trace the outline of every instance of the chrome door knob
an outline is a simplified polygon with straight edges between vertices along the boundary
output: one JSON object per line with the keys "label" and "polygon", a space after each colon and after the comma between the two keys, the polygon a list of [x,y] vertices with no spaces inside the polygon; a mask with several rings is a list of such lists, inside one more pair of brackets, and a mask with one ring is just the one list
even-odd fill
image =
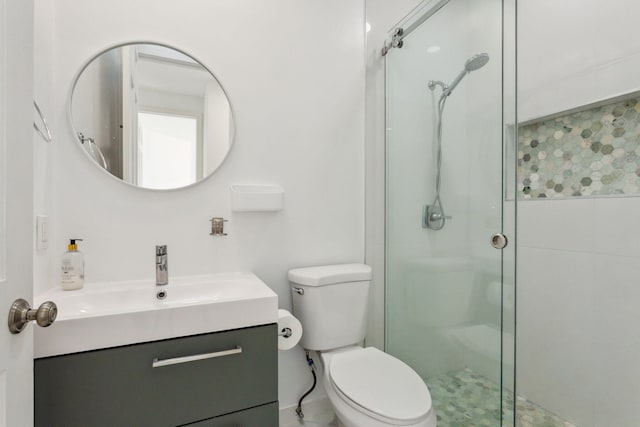
{"label": "chrome door knob", "polygon": [[12,334],[18,334],[25,328],[29,321],[35,320],[38,325],[42,327],[48,327],[54,322],[57,316],[57,307],[55,303],[48,301],[42,303],[38,309],[32,309],[27,301],[23,299],[16,299],[12,305],[9,314],[8,323],[9,329]]}

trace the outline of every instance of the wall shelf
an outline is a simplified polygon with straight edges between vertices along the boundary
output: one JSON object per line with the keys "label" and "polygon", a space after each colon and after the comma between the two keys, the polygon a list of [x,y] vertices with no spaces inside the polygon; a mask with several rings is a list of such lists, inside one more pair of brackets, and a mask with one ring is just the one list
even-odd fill
{"label": "wall shelf", "polygon": [[277,185],[266,185],[232,185],[230,190],[231,196],[231,210],[234,212],[273,212],[282,210],[284,202],[284,192],[283,188]]}

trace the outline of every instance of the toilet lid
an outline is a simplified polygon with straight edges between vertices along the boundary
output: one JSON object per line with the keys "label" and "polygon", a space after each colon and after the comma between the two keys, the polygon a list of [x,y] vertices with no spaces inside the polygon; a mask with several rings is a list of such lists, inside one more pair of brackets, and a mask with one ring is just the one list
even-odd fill
{"label": "toilet lid", "polygon": [[386,418],[405,422],[422,418],[431,410],[432,403],[430,394],[426,385],[416,372],[403,362],[373,347],[338,353],[332,357],[329,369],[331,379],[337,388],[347,397],[355,403],[371,412]]}

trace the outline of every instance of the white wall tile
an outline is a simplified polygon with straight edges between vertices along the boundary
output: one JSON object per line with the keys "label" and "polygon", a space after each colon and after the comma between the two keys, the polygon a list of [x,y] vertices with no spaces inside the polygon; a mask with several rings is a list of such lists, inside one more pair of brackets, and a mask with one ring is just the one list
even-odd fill
{"label": "white wall tile", "polygon": [[594,276],[594,256],[586,253],[570,252],[533,248],[521,248],[518,253],[517,316],[517,387],[518,393],[556,414],[563,416],[580,426],[587,426],[592,417],[592,399],[593,371],[596,367],[592,351],[593,337],[592,328],[595,297],[591,284]]}
{"label": "white wall tile", "polygon": [[593,225],[589,232],[594,236],[596,242],[593,251],[599,253],[626,256],[640,256],[640,197],[626,197],[624,198],[602,198],[594,200],[595,214]]}
{"label": "white wall tile", "polygon": [[[600,198],[589,200],[526,201],[518,204],[518,354],[518,391],[582,427],[633,426],[638,424],[637,409],[640,405],[638,361],[640,340],[635,327],[638,323],[638,262],[640,254],[640,198]],[[522,122],[638,90],[639,41],[632,36],[634,19],[640,9],[640,5],[623,0],[581,2],[579,9],[574,2],[558,2],[551,0],[526,0],[518,2],[518,115]],[[582,30],[598,26],[599,31],[589,33]],[[600,25],[605,22],[615,22],[615,25]]]}
{"label": "white wall tile", "polygon": [[595,246],[597,240],[592,230],[594,219],[593,199],[571,199],[569,200],[544,200],[524,201],[517,204],[518,214],[518,245],[524,247],[544,248],[574,251],[591,251]]}
{"label": "white wall tile", "polygon": [[[637,331],[640,315],[637,309],[640,298],[640,272],[638,268],[640,232],[637,222],[640,212],[640,198],[599,198],[595,199],[531,201],[519,203],[518,248],[518,289],[517,382],[518,392],[547,409],[582,427],[599,427],[605,425],[633,426],[637,418],[635,409],[640,403],[639,370],[636,363],[640,356],[640,335]],[[615,390],[615,394],[602,395],[602,390]]]}
{"label": "white wall tile", "polygon": [[[640,87],[636,71],[640,63],[638,52],[638,43],[634,35],[635,18],[638,12],[639,4],[625,0],[566,2],[561,3],[554,0],[526,0],[518,2],[518,110],[519,120],[524,121],[577,107],[614,96],[637,91]],[[588,32],[584,28],[599,27],[598,31]]]}
{"label": "white wall tile", "polygon": [[636,426],[638,421],[637,409],[640,405],[640,330],[640,310],[638,309],[640,300],[640,275],[639,260],[637,256],[631,257],[609,256],[600,255],[595,258],[595,274],[593,282],[594,295],[596,303],[592,310],[593,322],[591,351],[594,365],[590,367],[592,384],[590,388],[594,410],[593,426]]}

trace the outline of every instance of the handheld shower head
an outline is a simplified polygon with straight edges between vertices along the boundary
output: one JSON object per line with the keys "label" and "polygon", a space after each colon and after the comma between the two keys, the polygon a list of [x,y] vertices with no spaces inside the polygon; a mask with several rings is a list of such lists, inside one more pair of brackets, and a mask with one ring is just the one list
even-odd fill
{"label": "handheld shower head", "polygon": [[488,63],[489,59],[489,55],[486,53],[480,53],[473,56],[466,61],[465,66],[465,70],[468,72],[474,71],[482,67]]}
{"label": "handheld shower head", "polygon": [[466,75],[471,72],[477,70],[487,64],[489,60],[489,55],[486,53],[479,53],[469,58],[465,63],[464,69],[462,70],[454,80],[443,92],[442,96],[448,96],[452,93],[455,88]]}

